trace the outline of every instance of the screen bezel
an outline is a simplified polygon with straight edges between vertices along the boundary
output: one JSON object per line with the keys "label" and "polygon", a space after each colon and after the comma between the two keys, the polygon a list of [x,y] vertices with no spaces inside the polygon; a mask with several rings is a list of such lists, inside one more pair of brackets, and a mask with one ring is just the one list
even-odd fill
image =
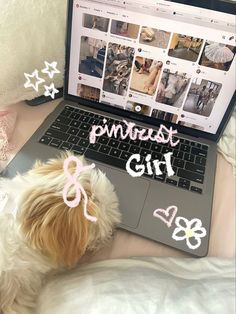
{"label": "screen bezel", "polygon": [[[78,96],[71,95],[68,93],[69,77],[70,56],[71,44],[72,19],[73,13],[73,0],[68,0],[67,28],[66,49],[65,75],[64,82],[64,99],[70,101],[76,102],[88,107],[100,110],[126,118],[149,124],[151,126],[158,127],[162,124],[168,127],[172,126],[175,129],[180,133],[196,137],[207,139],[212,141],[217,142],[221,136],[234,109],[236,102],[236,90],[233,96],[225,113],[216,133],[214,134],[209,133],[199,130],[182,126],[177,124],[142,115],[115,107],[108,105],[85,99]],[[216,10],[220,7],[220,12],[228,13],[232,14],[236,7],[236,3],[234,2],[214,0],[215,1],[209,0],[191,0],[191,4],[191,5],[208,9]],[[186,5],[187,1],[189,6],[190,1],[182,0],[178,1],[170,1]],[[224,10],[219,6],[222,2],[227,3]]]}

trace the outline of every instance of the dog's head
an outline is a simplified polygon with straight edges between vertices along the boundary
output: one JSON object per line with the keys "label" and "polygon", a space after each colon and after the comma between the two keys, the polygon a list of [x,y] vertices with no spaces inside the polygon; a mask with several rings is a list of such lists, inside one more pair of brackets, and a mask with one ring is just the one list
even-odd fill
{"label": "dog's head", "polygon": [[[21,192],[17,204],[18,207],[17,218],[19,222],[24,236],[28,244],[33,248],[40,251],[54,261],[58,265],[71,267],[77,263],[80,258],[86,251],[95,250],[104,245],[110,238],[114,230],[114,226],[120,222],[120,214],[118,210],[118,200],[112,185],[103,172],[97,169],[90,169],[80,173],[77,179],[87,194],[87,211],[89,215],[97,218],[96,222],[89,221],[84,215],[84,204],[85,200],[82,194],[78,206],[71,208],[67,206],[63,199],[63,191],[68,180],[64,172],[63,167],[65,159],[72,155],[65,154],[57,159],[51,159],[46,163],[36,162],[33,168],[26,175],[21,178],[18,177],[18,182],[22,181],[24,187]],[[76,197],[76,191],[73,186],[69,189],[67,198],[70,202]],[[76,166],[75,162],[70,162],[68,170],[71,174],[75,174]],[[84,159],[79,157],[84,166],[86,163]]]}

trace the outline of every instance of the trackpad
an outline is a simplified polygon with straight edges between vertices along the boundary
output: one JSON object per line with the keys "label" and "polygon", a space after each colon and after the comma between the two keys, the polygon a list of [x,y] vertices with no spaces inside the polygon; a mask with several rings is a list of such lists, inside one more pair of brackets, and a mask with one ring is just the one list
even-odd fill
{"label": "trackpad", "polygon": [[122,225],[124,225],[133,228],[137,228],[141,214],[143,208],[150,184],[147,180],[140,178],[133,178],[127,174],[121,171],[113,169],[98,163],[96,163],[98,167],[104,172],[105,172],[107,176],[114,186],[119,199],[121,214],[122,212]]}

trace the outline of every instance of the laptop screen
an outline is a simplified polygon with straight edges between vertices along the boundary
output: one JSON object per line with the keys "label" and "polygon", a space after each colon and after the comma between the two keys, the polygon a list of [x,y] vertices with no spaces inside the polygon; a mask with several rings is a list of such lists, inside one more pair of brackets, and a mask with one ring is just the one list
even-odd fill
{"label": "laptop screen", "polygon": [[235,26],[235,15],[164,1],[146,0],[100,0],[96,1],[74,0],[73,7],[69,69],[68,94],[98,102],[142,115],[210,133],[216,133],[235,91],[235,55],[236,51]]}

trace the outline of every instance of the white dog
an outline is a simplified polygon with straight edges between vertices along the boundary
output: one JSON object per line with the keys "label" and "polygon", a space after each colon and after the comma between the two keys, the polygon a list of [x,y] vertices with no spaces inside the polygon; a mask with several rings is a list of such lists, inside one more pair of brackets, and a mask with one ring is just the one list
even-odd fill
{"label": "white dog", "polygon": [[[120,214],[118,210],[118,200],[113,187],[105,175],[95,168],[83,172],[79,175],[78,180],[88,196],[87,210],[88,214],[97,218],[96,222],[89,221],[84,214],[84,198],[82,197],[77,207],[71,208],[67,206],[63,199],[62,193],[67,180],[63,168],[64,161],[70,154],[66,154],[57,159],[53,159],[44,164],[37,162],[31,171],[23,175],[18,175],[12,180],[0,179],[0,191],[4,194],[6,203],[0,214],[0,314],[32,314],[41,287],[43,279],[48,272],[74,267],[86,251],[94,251],[104,246],[111,237],[115,227],[120,221]],[[68,199],[73,200],[77,194],[73,186],[69,192]],[[75,172],[76,166],[74,162],[70,162],[69,170],[71,174]],[[85,164],[84,158],[79,159]]]}

